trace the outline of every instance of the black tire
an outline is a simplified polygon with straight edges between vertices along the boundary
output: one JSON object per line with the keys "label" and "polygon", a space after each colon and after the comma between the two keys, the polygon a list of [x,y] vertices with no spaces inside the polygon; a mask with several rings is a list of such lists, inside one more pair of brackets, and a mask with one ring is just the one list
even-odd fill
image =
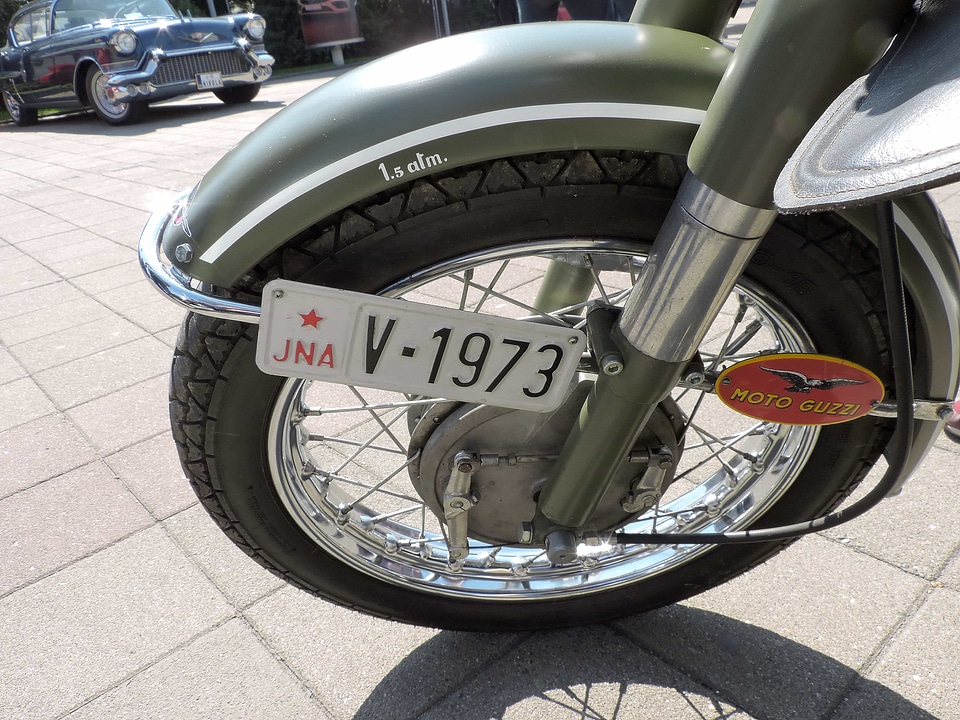
{"label": "black tire", "polygon": [[18,100],[10,89],[4,89],[2,94],[4,105],[13,122],[18,126],[23,127],[34,125],[38,122],[38,111],[34,108],[24,107]]}
{"label": "black tire", "polygon": [[[262,374],[254,363],[257,327],[190,314],[182,325],[172,369],[171,419],[183,466],[203,504],[228,536],[262,565],[302,589],[369,614],[427,626],[493,631],[565,626],[607,620],[671,604],[722,583],[771,557],[789,543],[706,547],[690,555],[674,554],[667,570],[643,570],[649,560],[638,549],[632,561],[600,559],[624,575],[610,587],[592,588],[586,562],[576,568],[587,589],[569,593],[552,584],[554,568],[544,570],[542,592],[532,571],[521,581],[495,564],[502,590],[525,587],[528,595],[511,601],[486,596],[439,559],[433,569],[430,553],[414,556],[415,542],[398,551],[386,534],[381,565],[404,566],[394,573],[356,559],[347,545],[338,545],[291,510],[289,487],[271,474],[271,456],[284,453],[286,437],[298,436],[277,421],[281,440],[270,446],[271,417],[297,384]],[[254,298],[267,280],[278,277],[377,293],[413,272],[473,253],[530,248],[535,243],[574,238],[579,252],[603,253],[597,238],[628,240],[627,253],[642,254],[652,240],[673,198],[684,168],[675,158],[635,153],[577,151],[503,160],[444,172],[392,189],[323,220],[265,259],[234,292]],[[795,332],[806,339],[782,341],[863,364],[889,384],[891,375],[875,249],[867,239],[833,214],[779,219],[758,252],[738,290],[781,325],[784,338]],[[889,438],[889,422],[868,417],[820,429],[819,434],[790,436],[810,445],[803,458],[761,516],[743,516],[755,528],[810,519],[837,506],[868,471]],[[766,481],[765,456],[743,476]],[[323,519],[332,535],[340,532],[332,513]],[[331,388],[318,396],[325,402],[346,390]],[[334,502],[331,480],[319,504]],[[708,502],[701,496],[695,512],[703,514]],[[722,423],[745,420],[731,412]],[[605,256],[622,265],[622,256]]]}
{"label": "black tire", "polygon": [[260,93],[261,83],[252,84],[221,88],[213,91],[214,95],[224,103],[229,105],[247,103],[252,101]]}
{"label": "black tire", "polygon": [[146,117],[148,106],[147,102],[136,102],[114,103],[109,100],[104,83],[105,77],[99,67],[91,66],[86,76],[86,83],[87,97],[90,105],[98,117],[110,124],[116,126],[137,124]]}

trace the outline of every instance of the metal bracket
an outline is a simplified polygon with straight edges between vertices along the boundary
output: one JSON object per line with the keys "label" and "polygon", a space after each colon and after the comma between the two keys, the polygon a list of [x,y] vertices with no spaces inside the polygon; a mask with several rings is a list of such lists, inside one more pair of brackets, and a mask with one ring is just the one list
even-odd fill
{"label": "metal bracket", "polygon": [[637,481],[632,484],[630,494],[621,500],[621,506],[625,511],[630,513],[641,512],[655,506],[662,494],[662,485],[668,471],[673,467],[675,460],[672,453],[667,447],[662,447],[653,453],[631,453],[629,457],[630,462],[646,462],[647,467]]}
{"label": "metal bracket", "polygon": [[[913,403],[915,420],[930,421],[944,421],[952,415],[953,400],[919,400],[915,399]],[[881,402],[868,414],[881,417],[895,418],[898,416],[896,402]]]}
{"label": "metal bracket", "polygon": [[448,532],[447,545],[451,561],[463,560],[469,553],[467,512],[475,506],[478,500],[471,492],[471,479],[479,463],[479,458],[473,453],[462,451],[455,454],[450,478],[443,496],[443,508]]}

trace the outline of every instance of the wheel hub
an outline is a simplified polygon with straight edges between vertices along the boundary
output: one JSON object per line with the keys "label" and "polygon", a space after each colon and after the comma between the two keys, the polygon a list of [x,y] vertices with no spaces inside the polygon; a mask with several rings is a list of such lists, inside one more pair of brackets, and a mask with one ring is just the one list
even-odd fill
{"label": "wheel hub", "polygon": [[[470,491],[476,501],[469,511],[469,537],[494,544],[517,544],[522,523],[532,520],[540,492],[546,482],[593,383],[585,380],[573,390],[567,400],[551,414],[470,404],[440,403],[413,422],[411,453],[421,450],[419,461],[411,464],[411,476],[418,493],[438,518],[444,519],[444,495],[449,485],[455,455],[468,451],[480,460],[479,469],[472,474]],[[669,486],[682,450],[683,427],[680,409],[669,398],[660,404],[630,453],[631,462],[624,462],[583,531],[609,532],[646,512]]]}

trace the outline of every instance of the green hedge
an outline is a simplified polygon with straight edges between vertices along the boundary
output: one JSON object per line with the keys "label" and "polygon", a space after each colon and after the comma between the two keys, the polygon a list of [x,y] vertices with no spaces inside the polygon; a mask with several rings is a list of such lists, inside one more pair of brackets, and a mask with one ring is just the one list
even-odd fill
{"label": "green hedge", "polygon": [[7,36],[7,29],[10,19],[20,7],[26,4],[26,0],[22,2],[18,0],[0,0],[0,27],[2,27],[3,38],[0,46],[5,45]]}

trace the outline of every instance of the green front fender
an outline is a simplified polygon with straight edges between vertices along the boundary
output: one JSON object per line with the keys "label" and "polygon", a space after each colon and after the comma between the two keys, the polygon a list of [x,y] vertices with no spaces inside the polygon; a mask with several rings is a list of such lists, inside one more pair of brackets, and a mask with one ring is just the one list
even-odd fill
{"label": "green front fender", "polygon": [[270,251],[317,220],[391,186],[446,168],[520,154],[579,148],[649,150],[685,154],[731,56],[730,50],[703,36],[667,28],[619,23],[565,22],[506,27],[462,35],[418,46],[355,69],[301,98],[260,126],[209,171],[164,229],[163,251],[186,275],[226,288]]}

